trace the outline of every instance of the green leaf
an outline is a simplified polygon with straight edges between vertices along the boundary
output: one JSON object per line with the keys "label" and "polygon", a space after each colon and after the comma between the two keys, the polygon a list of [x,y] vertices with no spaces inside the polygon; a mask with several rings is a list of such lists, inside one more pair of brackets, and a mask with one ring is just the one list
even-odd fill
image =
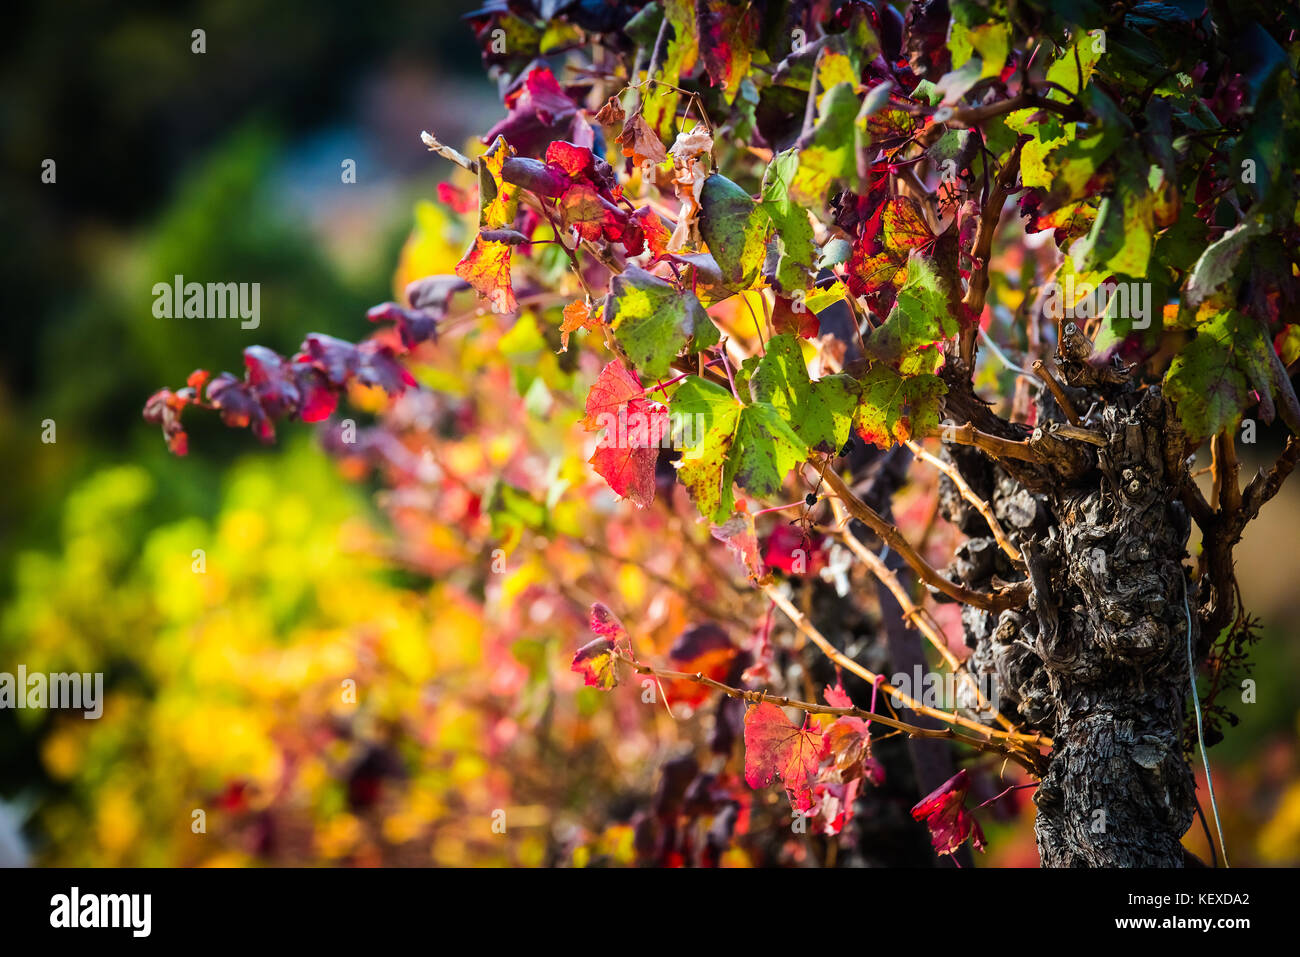
{"label": "green leaf", "polygon": [[1148,173],[1149,165],[1139,152],[1127,151],[1119,158],[1119,171],[1113,192],[1103,198],[1091,231],[1070,250],[1079,270],[1095,270],[1101,274],[1146,277],[1153,242],[1156,196],[1149,187]]}
{"label": "green leaf", "polygon": [[[1054,208],[1082,199],[1096,191],[1094,180],[1118,147],[1134,134],[1132,122],[1107,94],[1087,86],[1079,102],[1097,117],[1097,122],[1080,131],[1080,124],[1065,124],[1056,135],[1064,140],[1063,145],[1055,145],[1046,150],[1041,163],[1042,178],[1035,176],[1031,184],[1049,187],[1048,208]],[[1044,129],[1054,130],[1058,128],[1054,119]]]}
{"label": "green leaf", "polygon": [[855,122],[860,106],[853,84],[840,82],[824,94],[820,106],[820,115],[808,143],[800,149],[798,168],[790,190],[795,200],[808,206],[824,201],[832,181],[845,180],[856,189],[857,173],[855,150]]}
{"label": "green leaf", "polygon": [[1278,349],[1281,360],[1284,365],[1289,365],[1300,357],[1300,325],[1292,324],[1286,326],[1282,333],[1278,338]]}
{"label": "green leaf", "polygon": [[836,303],[849,297],[849,291],[844,282],[837,278],[831,285],[823,289],[814,288],[805,298],[804,305],[807,310],[816,314]]}
{"label": "green leaf", "polygon": [[724,285],[733,292],[748,289],[753,285],[764,260],[770,219],[749,195],[733,182],[720,174],[715,173],[706,179],[701,192],[699,221],[700,233],[720,268]]}
{"label": "green leaf", "polygon": [[905,374],[933,370],[939,358],[939,350],[934,347],[942,340],[957,334],[959,325],[950,308],[949,291],[946,284],[929,258],[914,251],[907,262],[907,279],[899,289],[896,302],[884,324],[872,332],[866,344],[868,356],[890,363]]}
{"label": "green leaf", "polygon": [[798,289],[806,289],[812,282],[815,256],[814,235],[806,207],[796,203],[790,194],[790,188],[798,169],[799,159],[797,151],[791,148],[774,157],[765,174],[761,191],[761,209],[769,217],[776,232],[779,255],[775,276],[776,285],[788,295]]}
{"label": "green leaf", "polygon": [[806,445],[773,407],[765,403],[753,403],[745,406],[741,414],[737,432],[738,449],[733,450],[735,482],[755,496],[768,497],[778,493],[789,471],[806,459],[808,450]]}
{"label": "green leaf", "polygon": [[689,490],[701,513],[715,522],[723,522],[734,506],[733,483],[759,498],[775,495],[789,470],[806,458],[807,446],[772,406],[761,401],[743,405],[729,391],[700,377],[689,377],[677,388],[669,404],[681,441],[684,428],[689,430],[694,441],[685,444],[677,476]]}
{"label": "green leaf", "polygon": [[1005,24],[994,22],[968,27],[954,19],[950,31],[948,45],[951,56],[952,70],[937,82],[936,91],[942,94],[942,102],[950,105],[956,103],[980,79],[999,76],[1006,61],[1010,48],[1010,30]]}
{"label": "green leaf", "polygon": [[[1021,110],[1010,114],[1004,119],[1007,128],[1017,133],[1028,133],[1031,137],[1022,148],[1021,161],[1021,177],[1023,186],[1049,188],[1053,183],[1053,173],[1046,167],[1046,159],[1054,150],[1065,145],[1074,139],[1077,124],[1063,123],[1058,115],[1045,111]],[[1032,122],[1029,118],[1037,116]]]}
{"label": "green leaf", "polygon": [[882,364],[874,364],[862,381],[863,399],[855,417],[855,425],[861,437],[886,450],[898,441],[922,437],[933,431],[939,423],[941,398],[946,392],[946,386],[938,376],[931,374],[902,376]]}
{"label": "green leaf", "polygon": [[615,337],[645,379],[659,379],[668,372],[675,357],[690,343],[691,351],[698,351],[719,342],[719,333],[693,293],[679,290],[670,283],[634,266],[612,278],[607,308],[608,321]]}
{"label": "green leaf", "polygon": [[[670,401],[670,412],[675,426],[674,445],[685,445],[678,468],[678,478],[689,490],[701,514],[719,523],[731,512],[734,501],[732,489],[734,470],[728,468],[728,457],[734,443],[742,407],[728,391],[699,377],[688,377],[675,391]],[[682,437],[683,426],[688,430],[689,439]]]}
{"label": "green leaf", "polygon": [[[1084,36],[1070,48],[1064,50],[1061,56],[1054,61],[1046,73],[1046,80],[1059,85],[1077,95],[1090,79],[1104,51],[1092,36]],[[1053,90],[1048,95],[1054,99],[1063,100],[1068,99],[1060,90]]]}
{"label": "green leaf", "polygon": [[1244,411],[1256,402],[1253,391],[1270,401],[1273,394],[1273,363],[1268,351],[1274,348],[1256,320],[1235,310],[1218,313],[1199,327],[1196,337],[1172,361],[1164,381],[1165,395],[1173,402],[1189,439],[1196,444],[1225,429],[1235,429]]}
{"label": "green leaf", "polygon": [[627,20],[622,29],[626,36],[641,47],[649,49],[653,48],[664,16],[664,12],[660,4],[652,2],[643,7],[636,15]]}
{"label": "green leaf", "polygon": [[1187,300],[1190,306],[1198,306],[1229,281],[1243,253],[1253,238],[1266,230],[1256,221],[1249,221],[1240,224],[1206,247],[1193,268],[1187,284]]}
{"label": "green leaf", "polygon": [[1010,31],[1006,24],[994,22],[968,28],[961,24],[954,22],[950,31],[949,48],[951,52],[953,70],[961,67],[973,56],[978,56],[982,62],[979,77],[991,77],[999,75],[1006,60],[1010,47]]}
{"label": "green leaf", "polygon": [[856,86],[859,73],[857,65],[847,53],[841,52],[828,46],[823,49],[818,56],[816,73],[821,90],[827,91],[840,83],[848,83]]}
{"label": "green leaf", "polygon": [[852,414],[858,403],[861,388],[852,377],[842,374],[826,376],[814,381],[810,379],[797,335],[781,334],[768,340],[766,352],[750,380],[750,391],[754,399],[773,407],[808,446],[835,452],[844,446],[852,424]]}

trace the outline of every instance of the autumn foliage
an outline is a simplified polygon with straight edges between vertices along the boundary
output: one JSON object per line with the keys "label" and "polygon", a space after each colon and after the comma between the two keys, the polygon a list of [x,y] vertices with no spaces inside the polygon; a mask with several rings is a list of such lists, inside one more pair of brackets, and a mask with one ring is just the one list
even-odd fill
{"label": "autumn foliage", "polygon": [[[620,771],[642,794],[630,812],[585,808],[591,832],[627,825],[633,848],[610,859],[668,864],[771,863],[856,846],[892,801],[923,826],[939,856],[987,845],[973,804],[1042,775],[1053,743],[1040,729],[964,708],[931,708],[892,683],[882,635],[900,615],[946,669],[969,655],[954,606],[933,601],[956,533],[933,532],[939,476],[931,469],[895,500],[869,504],[868,486],[909,448],[934,438],[1052,469],[1031,392],[1072,395],[1049,355],[1078,381],[1158,384],[1174,412],[1181,461],[1205,442],[1227,443],[1246,415],[1300,429],[1290,365],[1300,358],[1300,215],[1291,161],[1300,145],[1295,12],[1231,26],[1168,4],[744,2],[666,0],[661,3],[488,4],[468,20],[502,92],[503,115],[466,154],[425,134],[441,175],[442,233],[413,235],[399,267],[396,298],[369,313],[382,327],[358,344],[315,333],[289,358],[249,346],[243,376],[194,372],[183,389],[158,391],[144,407],[175,453],[185,454],[190,405],[271,441],[278,421],[320,422],[326,447],[353,475],[378,475],[401,560],[478,596],[499,635],[493,681],[524,669],[507,693],[572,696],[579,685],[611,694],[584,706],[575,742],[652,727],[684,747],[672,755],[644,747]],[[900,743],[947,721],[952,776],[923,788]],[[1022,606],[1032,583],[1022,560],[998,591],[968,595],[982,609]],[[535,629],[568,639],[559,676],[518,650]],[[1145,283],[1152,313],[1091,306],[1091,291]],[[1088,454],[1087,407],[1078,407],[1062,439]],[[520,704],[517,734],[525,739],[540,713]],[[454,266],[430,253],[448,242],[458,246]],[[346,435],[342,399],[364,423]],[[1047,309],[1048,287],[1076,293]]]}

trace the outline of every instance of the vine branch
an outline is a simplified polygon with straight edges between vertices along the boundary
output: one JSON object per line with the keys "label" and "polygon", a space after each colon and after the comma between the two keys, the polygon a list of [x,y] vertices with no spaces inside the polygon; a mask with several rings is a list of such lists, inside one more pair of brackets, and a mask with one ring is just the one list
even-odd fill
{"label": "vine branch", "polygon": [[961,475],[959,470],[952,464],[934,456],[913,440],[909,440],[905,443],[914,456],[944,473],[955,485],[964,499],[976,509],[984,519],[997,542],[1007,556],[1021,569],[1025,568],[1024,558],[1020,551],[1010,540],[996,517],[990,503],[977,495]]}
{"label": "vine branch", "polygon": [[[1007,756],[1023,758],[1022,764],[1035,773],[1044,757],[1035,748],[1051,748],[1053,740],[1043,735],[996,729],[957,714],[926,706],[885,681],[879,687],[911,710],[943,722],[976,732],[986,740],[1002,742]],[[873,685],[881,677],[840,652],[789,600],[774,584],[763,585],[763,590],[799,631],[840,667]]]}
{"label": "vine branch", "polygon": [[996,612],[1009,608],[1023,607],[1026,603],[1032,587],[1028,581],[1018,582],[994,593],[979,592],[952,581],[943,576],[921,556],[896,527],[868,505],[852,491],[833,469],[829,467],[821,470],[825,480],[846,507],[851,515],[872,529],[883,542],[898,553],[926,583],[955,600],[985,610]]}
{"label": "vine branch", "polygon": [[[990,703],[980,690],[970,673],[952,652],[942,632],[927,611],[914,603],[895,573],[882,560],[855,537],[847,526],[848,516],[841,502],[832,498],[831,503],[839,526],[834,530],[849,549],[892,594],[902,610],[904,620],[916,626],[940,655],[953,673],[964,677],[982,708],[991,708]],[[999,712],[994,718],[1004,729],[1011,730],[1011,722]]]}

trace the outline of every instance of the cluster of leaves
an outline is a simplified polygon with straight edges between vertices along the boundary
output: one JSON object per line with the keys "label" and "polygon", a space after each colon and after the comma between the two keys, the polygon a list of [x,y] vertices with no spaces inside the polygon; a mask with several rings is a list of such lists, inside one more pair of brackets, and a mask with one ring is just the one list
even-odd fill
{"label": "cluster of leaves", "polygon": [[227,371],[213,377],[205,370],[194,370],[181,390],[161,389],[147,400],[143,415],[147,422],[161,425],[170,450],[180,456],[188,452],[188,438],[181,416],[189,405],[218,411],[225,426],[250,428],[262,442],[274,441],[274,420],[287,417],[309,423],[327,420],[336,410],[339,395],[352,386],[376,389],[389,396],[397,396],[416,383],[409,370],[397,360],[397,356],[436,336],[437,322],[445,308],[450,286],[437,280],[414,284],[406,290],[409,307],[390,302],[375,307],[368,312],[370,321],[394,320],[397,336],[354,344],[319,332],[307,335],[299,352],[288,359],[265,347],[254,345],[244,350],[245,377],[241,380]]}
{"label": "cluster of leaves", "polygon": [[[823,834],[839,835],[854,817],[857,795],[864,784],[881,785],[885,778],[884,768],[871,754],[870,720],[846,714],[820,726],[806,716],[802,725],[795,725],[776,702],[761,700],[746,709],[743,716],[744,780],[751,788],[763,788],[780,780],[795,811],[811,819]],[[711,775],[700,776],[693,758],[666,766],[654,816],[643,819],[652,831],[641,839],[650,846],[663,847],[659,835],[653,831],[654,822],[674,816],[662,807],[665,793],[677,789],[687,808],[705,801],[716,819],[705,846],[714,856],[730,837],[740,805],[726,794],[726,783]],[[936,853],[953,854],[969,837],[976,849],[984,850],[983,830],[965,807],[970,778],[965,768],[915,805],[912,816],[928,825]],[[608,691],[619,685],[619,663],[637,667],[626,628],[605,605],[598,603],[591,608],[590,627],[597,637],[576,651],[570,668],[582,676],[586,685]],[[687,630],[668,653],[674,666],[719,682],[738,669],[738,650],[718,626],[706,625]],[[840,684],[824,688],[825,701],[830,708],[854,709],[853,701]],[[723,734],[721,753],[729,752],[732,741]],[[733,813],[719,814],[719,804],[733,808]],[[686,695],[685,703],[696,704],[698,698]],[[675,814],[677,802],[667,802]]]}
{"label": "cluster of leaves", "polygon": [[[1031,230],[1050,229],[1064,257],[1051,281],[1075,278],[1079,289],[1132,279],[1152,283],[1165,321],[1141,335],[1128,315],[1100,315],[1095,330],[1103,361],[1116,351],[1131,363],[1165,355],[1167,384],[1193,444],[1234,425],[1256,402],[1266,422],[1277,410],[1300,426],[1300,413],[1284,367],[1300,353],[1300,335],[1287,320],[1300,298],[1293,253],[1299,237],[1291,172],[1279,165],[1296,138],[1294,69],[1268,29],[1255,23],[1230,42],[1210,44],[1205,19],[1149,3],[1122,17],[1080,14],[1063,41],[1048,10],[1037,13],[1033,30],[977,5],[961,5],[948,18],[929,3],[923,28],[899,32],[892,9],[848,2],[817,23],[817,5],[779,4],[753,10],[719,2],[627,6],[628,27],[585,34],[610,18],[578,3],[565,10],[490,7],[471,17],[481,38],[503,30],[510,57],[484,59],[500,70],[531,49],[561,50],[581,38],[618,51],[653,33],[661,42],[662,69],[593,115],[584,111],[591,84],[562,86],[549,66],[530,61],[505,88],[506,117],[483,138],[491,146],[479,160],[480,230],[456,271],[503,314],[517,309],[511,255],[553,224],[549,242],[599,244],[616,269],[601,307],[591,304],[583,328],[607,326],[640,375],[660,379],[679,358],[715,345],[719,334],[700,306],[766,286],[778,295],[777,316],[852,297],[868,311],[865,365],[856,376],[862,401],[834,412],[836,433],[851,419],[864,437],[879,444],[926,433],[936,424],[944,387],[935,374],[942,342],[983,317],[970,314],[958,284],[977,265],[972,245],[987,181],[1019,151],[1022,212]],[[684,407],[715,409],[719,427],[700,451],[708,466],[688,472],[710,516],[727,510],[729,478],[762,498],[802,456],[799,414],[770,415],[760,399],[737,398],[731,411],[690,380],[679,387]],[[291,363],[293,388],[277,388],[278,369],[252,355],[248,382],[236,389],[224,375],[209,383],[209,401],[232,421],[267,433],[274,413],[300,409],[308,420],[327,415],[340,368],[357,365],[307,349]],[[702,116],[726,116],[716,132],[747,136],[771,158],[764,167],[737,155],[737,172],[760,181],[756,199],[711,166],[713,141],[667,151],[661,141],[677,124],[683,83]],[[600,119],[611,124],[634,186],[686,193],[672,236],[653,201],[634,206],[605,157]],[[179,415],[198,390],[155,395],[150,412],[180,444]],[[393,385],[383,350],[360,380]],[[1191,332],[1193,341],[1169,363],[1162,344]],[[928,194],[917,170],[945,171],[939,191]],[[743,439],[779,418],[771,444]],[[666,260],[673,268],[668,279],[645,269]],[[791,36],[821,37],[792,46]],[[650,249],[644,265],[627,263]],[[716,447],[730,438],[735,454]]]}
{"label": "cluster of leaves", "polygon": [[[781,500],[809,487],[803,465],[825,468],[852,435],[883,449],[933,432],[943,416],[947,373],[973,374],[978,332],[1015,319],[1046,325],[1035,291],[1069,281],[1078,294],[1117,282],[1148,283],[1161,320],[1143,329],[1111,299],[1085,322],[1097,365],[1125,364],[1172,399],[1190,449],[1236,425],[1250,408],[1300,429],[1300,409],[1286,367],[1300,356],[1297,175],[1283,163],[1300,141],[1294,11],[1236,28],[1167,4],[913,3],[904,18],[889,4],[800,0],[769,4],[666,0],[661,3],[492,3],[470,16],[487,65],[500,79],[506,116],[484,135],[475,161],[476,223],[455,269],[371,317],[397,319],[399,333],[355,346],[313,336],[290,361],[250,348],[245,381],[197,373],[185,390],[155,394],[145,412],[183,452],[181,411],[202,404],[268,438],[273,417],[327,418],[339,391],[354,381],[398,396],[416,381],[407,367],[431,360],[426,342],[466,283],[506,329],[495,342],[527,412],[602,436],[589,466],[645,515],[678,515],[670,490],[678,483],[755,580],[767,576],[748,499]],[[869,732],[845,716],[826,729],[796,725],[766,700],[744,715],[745,779],[756,788],[779,778],[799,811],[842,823],[869,768]],[[472,498],[506,547],[561,532],[553,513],[575,477],[540,491],[536,473],[517,462]],[[635,660],[622,625],[604,611],[573,666],[592,687],[613,688],[620,659]],[[943,852],[982,835],[962,807],[967,780],[960,776],[917,806]],[[744,682],[734,669],[760,665],[766,627],[717,667],[718,681]],[[391,440],[337,451],[406,475]],[[672,784],[657,819],[662,833],[687,797]],[[459,186],[441,193],[454,209],[474,211]],[[1026,255],[1028,234],[1046,234],[1047,255]],[[563,55],[576,81],[565,83],[549,58]]]}

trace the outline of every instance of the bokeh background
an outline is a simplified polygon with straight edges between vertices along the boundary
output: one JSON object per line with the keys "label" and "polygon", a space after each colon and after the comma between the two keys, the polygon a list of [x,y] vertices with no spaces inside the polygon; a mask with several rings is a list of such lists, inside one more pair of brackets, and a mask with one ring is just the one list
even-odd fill
{"label": "bokeh background", "polygon": [[[461,144],[503,113],[462,16],[473,3],[201,2],[162,5],[131,1],[32,4],[11,12],[0,45],[0,200],[5,346],[0,352],[0,671],[104,671],[109,701],[99,722],[52,711],[0,710],[0,861],[66,865],[413,864],[556,864],[630,860],[630,830],[615,827],[583,839],[584,797],[600,772],[572,755],[586,743],[559,735],[537,745],[532,773],[550,784],[520,788],[484,741],[506,731],[471,707],[474,688],[513,677],[482,655],[479,607],[426,576],[405,575],[369,548],[384,523],[371,486],[339,471],[305,428],[287,426],[273,447],[194,415],[189,457],[176,459],[139,415],[145,397],[198,367],[238,369],[240,350],[256,342],[290,354],[309,330],[355,340],[367,333],[364,311],[425,270],[449,272],[460,249],[446,209],[431,202],[449,169],[419,145],[421,128]],[[1243,598],[1264,625],[1256,654],[1256,703],[1235,708],[1241,722],[1212,753],[1226,835],[1237,864],[1300,864],[1300,639],[1295,534],[1300,527],[1300,483],[1290,483],[1237,550]],[[261,282],[262,326],[244,331],[236,320],[162,320],[152,317],[152,285],[180,273],[196,281]],[[979,865],[1033,864],[1031,803],[1020,802],[1019,820],[989,824],[990,852]],[[363,718],[338,734],[337,677],[364,674],[375,695]],[[464,817],[505,802],[520,835],[505,843]],[[1248,475],[1278,449],[1277,432],[1261,428],[1259,445],[1242,449]],[[193,542],[207,542],[208,576],[189,573]],[[531,667],[548,652],[522,647],[509,668]],[[207,810],[207,835],[193,833],[192,809]],[[41,162],[56,160],[56,183],[41,183]],[[356,160],[357,183],[341,182],[343,160]],[[193,29],[206,31],[206,53],[191,53]],[[57,442],[40,441],[45,419],[55,420]],[[1187,844],[1209,859],[1198,827]]]}

